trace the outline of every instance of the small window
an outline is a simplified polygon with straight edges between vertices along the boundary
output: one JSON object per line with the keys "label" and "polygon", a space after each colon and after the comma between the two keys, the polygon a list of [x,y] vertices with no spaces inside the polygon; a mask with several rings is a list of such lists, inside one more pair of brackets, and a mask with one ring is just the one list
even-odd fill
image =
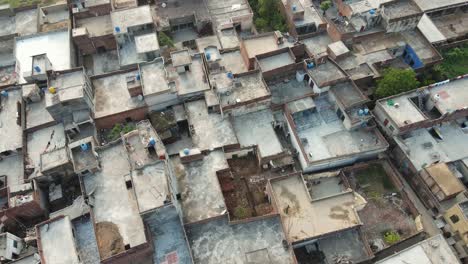
{"label": "small window", "polygon": [[129,250],[130,249],[130,245],[128,244],[125,245],[125,250]]}
{"label": "small window", "polygon": [[450,216],[450,219],[454,224],[458,222],[459,221],[459,217],[457,215],[454,215]]}
{"label": "small window", "polygon": [[18,247],[18,243],[15,239],[13,242],[13,247],[16,248]]}
{"label": "small window", "polygon": [[383,123],[385,127],[386,126],[387,126],[389,122],[388,118],[387,120],[386,118]]}
{"label": "small window", "polygon": [[395,130],[393,126],[391,124],[389,127],[390,131],[394,132],[393,131]]}

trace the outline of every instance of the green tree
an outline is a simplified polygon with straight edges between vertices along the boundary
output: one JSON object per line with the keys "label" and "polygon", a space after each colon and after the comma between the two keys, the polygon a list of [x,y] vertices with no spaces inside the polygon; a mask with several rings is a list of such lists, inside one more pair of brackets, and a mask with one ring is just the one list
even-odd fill
{"label": "green tree", "polygon": [[399,234],[395,231],[391,230],[392,231],[387,231],[384,235],[384,241],[388,244],[393,244],[399,242],[401,238]]}
{"label": "green tree", "polygon": [[174,47],[174,43],[172,39],[163,32],[160,32],[159,35],[159,44],[162,46]]}
{"label": "green tree", "polygon": [[256,18],[255,21],[255,25],[257,29],[258,30],[262,31],[266,29],[268,26],[268,21],[260,17],[261,18]]}
{"label": "green tree", "polygon": [[259,0],[258,3],[258,11],[259,15],[267,20],[271,21],[273,18],[276,12],[278,12],[278,4],[277,0]]}
{"label": "green tree", "polygon": [[386,97],[397,94],[407,91],[415,89],[419,87],[419,82],[416,78],[416,75],[414,71],[410,69],[404,69],[390,68],[384,71],[383,78],[377,81],[377,88],[375,93],[377,97],[381,98]]}
{"label": "green tree", "polygon": [[321,9],[324,11],[328,10],[332,5],[332,2],[330,0],[326,0],[322,2],[321,1],[320,8]]}

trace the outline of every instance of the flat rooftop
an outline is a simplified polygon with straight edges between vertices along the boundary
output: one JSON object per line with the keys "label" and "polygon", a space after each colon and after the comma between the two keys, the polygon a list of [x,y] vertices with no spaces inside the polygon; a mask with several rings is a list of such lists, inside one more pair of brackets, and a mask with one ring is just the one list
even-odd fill
{"label": "flat rooftop", "polygon": [[86,193],[94,198],[94,205],[92,209],[94,214],[95,230],[99,248],[101,260],[124,251],[124,246],[128,245],[132,248],[147,242],[145,234],[143,222],[139,214],[137,203],[133,190],[126,187],[125,177],[130,173],[130,165],[123,144],[118,143],[97,151],[100,158],[101,170],[92,175],[83,177]]}
{"label": "flat rooftop", "polygon": [[305,45],[308,51],[312,53],[312,55],[316,56],[320,54],[327,53],[327,48],[329,44],[333,43],[333,40],[329,37],[327,33],[325,33],[304,39],[299,42],[301,42]]}
{"label": "flat rooftop", "polygon": [[2,26],[0,29],[0,36],[11,36],[14,34],[15,34],[16,23],[15,16],[1,16],[0,19],[0,23]]}
{"label": "flat rooftop", "polygon": [[253,15],[247,0],[227,0],[222,2],[215,0],[206,0],[204,1],[209,11],[215,28],[220,26],[220,25],[232,23],[232,19],[238,17],[247,16],[251,15],[249,19],[252,19]]}
{"label": "flat rooftop", "polygon": [[257,57],[258,61],[261,71],[264,72],[272,70],[289,65],[295,63],[295,60],[291,55],[288,49],[287,48],[284,52],[266,57],[258,58]]}
{"label": "flat rooftop", "polygon": [[131,97],[127,87],[127,76],[137,76],[139,71],[130,71],[132,72],[118,73],[109,76],[93,79],[92,81],[95,91],[94,100],[95,110],[95,118],[99,118],[146,106],[145,103],[136,97]]}
{"label": "flat rooftop", "polygon": [[422,13],[418,6],[415,4],[413,0],[399,0],[401,1],[396,1],[389,3],[385,5],[383,11],[388,18],[391,19],[396,19],[409,16],[414,16]]}
{"label": "flat rooftop", "polygon": [[84,97],[84,91],[83,86],[85,85],[86,77],[84,70],[82,68],[78,68],[78,69],[71,72],[61,73],[56,75],[55,77],[49,78],[49,85],[55,88],[56,92],[53,94],[49,92],[45,92],[45,97],[46,107],[47,107],[64,102]]}
{"label": "flat rooftop", "polygon": [[465,36],[468,32],[468,14],[460,10],[453,14],[437,17],[431,18],[433,23],[437,27],[438,31],[442,32],[447,39],[455,38]]}
{"label": "flat rooftop", "polygon": [[166,92],[171,91],[166,78],[166,73],[163,59],[161,58],[149,63],[140,64],[140,69],[143,88],[143,95],[149,95],[162,93]]}
{"label": "flat rooftop", "polygon": [[192,263],[191,250],[188,243],[182,223],[177,210],[172,206],[166,206],[155,211],[144,215],[144,220],[149,228],[153,242],[154,253],[153,254],[153,259],[154,263],[167,263],[176,256],[179,263]]}
{"label": "flat rooftop", "polygon": [[159,46],[158,37],[155,31],[151,33],[135,36],[135,40],[136,52],[140,54],[159,50]]}
{"label": "flat rooftop", "polygon": [[199,100],[186,103],[186,109],[188,117],[188,123],[193,126],[194,133],[192,133],[192,140],[195,146],[201,150],[208,150],[222,147],[239,143],[231,123],[228,119],[224,118],[219,113],[209,113],[206,105],[205,100]]}
{"label": "flat rooftop", "polygon": [[464,133],[461,128],[457,123],[452,122],[448,124],[443,124],[437,127],[438,134],[443,138],[443,140],[435,139],[427,129],[423,128],[412,131],[404,137],[395,137],[397,143],[404,151],[416,169],[418,171],[427,166],[435,162],[449,162],[458,160],[466,157],[466,150],[460,146],[468,144],[468,134]]}
{"label": "flat rooftop", "polygon": [[311,69],[307,69],[307,73],[318,87],[322,88],[344,79],[347,78],[346,73],[342,70],[335,64],[328,60],[325,63],[316,65]]}
{"label": "flat rooftop", "polygon": [[242,39],[243,44],[249,58],[253,58],[258,55],[270,52],[279,49],[290,46],[293,44],[286,41],[282,44],[278,44],[274,34],[272,33],[266,33],[251,37]]}
{"label": "flat rooftop", "polygon": [[[468,83],[468,78],[457,80],[451,82],[426,89],[425,91],[429,93],[431,99],[438,95],[439,99],[435,102],[435,106],[441,115],[465,108],[468,106],[468,93],[465,88]],[[419,95],[415,91],[410,92],[383,99],[377,102],[386,112],[396,124],[400,126],[425,120],[429,118],[410,99]],[[398,103],[398,107],[394,106]]]}
{"label": "flat rooftop", "polygon": [[68,30],[63,31],[50,31],[46,33],[30,36],[16,38],[15,47],[15,55],[21,67],[21,72],[19,72],[19,79],[20,83],[25,83],[23,76],[24,72],[32,70],[32,56],[43,54],[47,54],[47,56],[53,66],[53,70],[57,71],[70,69],[72,65],[70,49],[71,51],[71,44]]}
{"label": "flat rooftop", "polygon": [[466,0],[442,0],[438,1],[428,0],[413,0],[423,12],[434,11],[438,9],[444,9],[452,6],[456,6],[461,4],[465,4]]}
{"label": "flat rooftop", "polygon": [[338,83],[338,84],[332,86],[330,90],[334,95],[337,100],[342,103],[345,108],[352,107],[366,102],[369,100],[359,89],[359,88],[354,85],[353,85],[351,81],[347,81],[347,82]]}
{"label": "flat rooftop", "polygon": [[294,20],[294,23],[296,27],[300,27],[301,26],[310,24],[314,24],[318,27],[323,24],[325,24],[324,20],[322,18],[319,14],[317,10],[312,3],[308,0],[298,0],[301,4],[303,6],[304,12],[304,19],[300,20]]}
{"label": "flat rooftop", "polygon": [[198,55],[191,56],[192,62],[190,65],[190,70],[182,73],[178,73],[174,67],[174,66],[170,64],[165,67],[168,73],[168,78],[170,82],[174,83],[169,85],[175,85],[175,89],[177,90],[179,96],[189,96],[198,93],[202,93],[210,88],[208,84],[207,78],[202,59],[201,54],[196,54]]}
{"label": "flat rooftop", "polygon": [[[187,0],[182,2],[180,1],[171,0],[167,1],[157,0],[155,2],[157,18],[161,27],[169,27],[172,25],[170,23],[171,19],[186,17],[193,15],[200,21],[209,20],[210,16],[209,12],[203,0]],[[163,8],[161,4],[164,2],[167,5]]]}
{"label": "flat rooftop", "polygon": [[378,134],[379,132],[375,130],[366,131],[362,129],[352,130],[348,130],[344,127],[343,123],[338,117],[327,95],[314,98],[317,110],[304,116],[295,118],[294,122],[297,128],[297,132],[302,141],[302,145],[310,162],[313,162],[345,155],[357,154],[363,152],[386,148],[387,144]]}
{"label": "flat rooftop", "polygon": [[302,98],[306,96],[312,96],[314,93],[313,89],[307,82],[303,81],[297,81],[295,77],[291,76],[286,83],[285,81],[275,83],[268,86],[271,92],[272,96],[272,104],[281,104],[288,103],[297,99]]}
{"label": "flat rooftop", "polygon": [[244,223],[234,225],[230,225],[226,217],[205,223],[188,227],[187,233],[191,246],[193,256],[196,263],[200,263],[213,264],[222,262],[227,263],[272,263],[277,264],[290,263],[294,263],[293,258],[287,249],[283,247],[282,242],[285,238],[279,217],[275,217]]}
{"label": "flat rooftop", "polygon": [[218,180],[216,172],[222,170],[228,169],[229,167],[222,150],[215,150],[204,156],[202,160],[194,161],[186,164],[182,164],[178,156],[171,159],[173,163],[175,172],[182,196],[181,203],[184,223],[191,223],[223,215],[227,212],[222,192]]}
{"label": "flat rooftop", "polygon": [[422,241],[412,246],[402,250],[382,260],[375,262],[379,264],[410,263],[416,260],[421,264],[432,264],[453,263],[455,264],[460,262],[443,236],[440,234]]}
{"label": "flat rooftop", "polygon": [[323,252],[328,263],[334,263],[334,259],[338,256],[347,256],[354,263],[359,263],[370,258],[369,254],[366,250],[366,245],[357,229],[349,229],[351,230],[342,231],[332,235],[322,238],[318,240],[318,245],[322,252]]}
{"label": "flat rooftop", "polygon": [[258,146],[258,150],[261,157],[264,158],[274,156],[283,153],[283,148],[273,127],[272,122],[274,122],[274,117],[270,109],[250,113],[239,116],[233,117],[233,125],[241,147]]}
{"label": "flat rooftop", "polygon": [[155,164],[149,165],[138,171],[132,171],[132,179],[139,210],[140,214],[165,205],[165,201],[170,201],[170,195],[167,178],[168,176],[168,170],[164,162],[162,161]]}
{"label": "flat rooftop", "polygon": [[65,263],[78,264],[80,261],[76,247],[72,230],[72,225],[68,216],[57,218],[45,224],[40,225],[37,227],[40,244],[40,249],[41,255],[44,259],[45,263],[50,264],[58,264]]}
{"label": "flat rooftop", "polygon": [[96,238],[92,220],[89,214],[83,216],[72,221],[73,227],[75,231],[75,240],[77,248],[78,253],[82,262],[87,263],[99,263],[100,259]]}
{"label": "flat rooftop", "polygon": [[23,147],[22,138],[23,133],[21,123],[18,126],[17,121],[17,117],[19,116],[17,103],[21,103],[22,99],[22,93],[21,89],[9,89],[8,92],[8,97],[0,96],[0,104],[1,108],[0,115],[0,127],[4,136],[0,141],[0,153],[6,151],[14,151]]}
{"label": "flat rooftop", "polygon": [[177,67],[191,64],[192,60],[191,56],[188,50],[186,49],[182,49],[184,50],[180,50],[172,52],[171,51],[170,57],[171,55],[172,65],[175,67]]}
{"label": "flat rooftop", "polygon": [[[398,126],[404,126],[408,124],[414,123],[426,120],[427,118],[421,110],[411,101],[409,96],[398,96],[400,97],[395,97],[387,100],[383,100],[378,102],[385,111]],[[396,103],[399,107],[394,107]]]}
{"label": "flat rooftop", "polygon": [[[16,72],[15,65],[9,65],[11,66],[0,67],[0,76],[2,76],[2,78],[0,80],[0,86],[3,87],[16,84],[17,80],[17,76]],[[7,62],[7,60],[3,60],[3,59],[0,54],[0,59],[2,59],[2,64]]]}
{"label": "flat rooftop", "polygon": [[316,200],[311,200],[305,184],[300,175],[298,175],[271,181],[274,198],[276,202],[283,221],[283,226],[287,227],[286,233],[289,241],[293,243],[314,238],[321,235],[353,227],[360,225],[360,220],[354,208],[356,202],[356,198],[352,192],[343,193],[329,197]]}
{"label": "flat rooftop", "polygon": [[75,20],[75,29],[78,28],[86,28],[88,32],[90,37],[96,37],[108,35],[112,34],[114,31],[114,29],[112,25],[111,16],[109,15],[105,15],[101,16],[94,16],[86,18],[78,19]]}
{"label": "flat rooftop", "polygon": [[355,44],[354,48],[358,53],[362,55],[376,52],[377,51],[387,50],[396,47],[400,43],[404,43],[410,45],[411,47],[424,64],[428,64],[441,59],[441,57],[426,38],[417,30],[410,30],[402,32],[394,33],[390,33],[382,35],[378,38],[372,37],[364,38],[360,44]]}
{"label": "flat rooftop", "polygon": [[[60,123],[55,125],[43,128],[27,135],[27,159],[35,169],[35,173],[39,173],[41,166],[41,156],[43,153],[57,149],[63,149],[66,145],[66,140],[65,131],[63,123]],[[32,176],[35,177],[34,173]]]}
{"label": "flat rooftop", "polygon": [[260,71],[254,71],[247,74],[235,77],[234,82],[238,82],[238,84],[233,83],[232,85],[227,88],[222,90],[220,88],[218,91],[220,98],[220,103],[222,107],[229,107],[238,104],[242,104],[248,101],[259,99],[263,100],[272,95],[270,93],[263,79],[262,75]]}
{"label": "flat rooftop", "polygon": [[461,181],[457,177],[451,170],[446,163],[439,163],[426,167],[425,169],[438,186],[443,193],[447,196],[451,196],[459,193],[465,190],[465,188]]}
{"label": "flat rooftop", "polygon": [[239,50],[234,50],[236,51],[225,52],[221,54],[221,64],[225,67],[226,71],[230,71],[234,74],[245,72],[247,71],[247,67],[246,67]]}
{"label": "flat rooftop", "polygon": [[[127,33],[128,28],[149,24],[153,24],[154,23],[150,6],[148,5],[145,5],[137,7],[117,10],[115,10],[110,13],[114,34],[118,34]],[[118,33],[117,29],[118,27]]]}

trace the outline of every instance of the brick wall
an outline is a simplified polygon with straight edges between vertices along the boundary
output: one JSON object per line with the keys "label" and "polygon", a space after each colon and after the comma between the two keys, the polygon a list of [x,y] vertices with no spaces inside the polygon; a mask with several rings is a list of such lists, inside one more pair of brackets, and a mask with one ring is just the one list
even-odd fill
{"label": "brick wall", "polygon": [[147,106],[127,111],[95,119],[95,124],[98,129],[111,128],[117,123],[124,123],[127,118],[131,118],[134,121],[139,121],[145,119],[148,111],[148,110]]}

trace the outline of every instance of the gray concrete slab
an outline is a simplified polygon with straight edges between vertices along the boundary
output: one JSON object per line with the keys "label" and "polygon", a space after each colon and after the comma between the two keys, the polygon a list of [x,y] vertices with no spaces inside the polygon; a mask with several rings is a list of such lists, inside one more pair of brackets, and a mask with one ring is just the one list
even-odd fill
{"label": "gray concrete slab", "polygon": [[[248,263],[247,258],[251,259],[254,252],[261,250],[267,251],[260,263],[272,263],[277,264],[290,263],[294,263],[292,256],[282,245],[282,241],[285,239],[279,217],[271,218],[233,225],[229,225],[227,219],[223,218],[198,225],[188,227],[187,233],[191,246],[194,258],[194,263],[212,264],[219,263]],[[268,256],[269,260],[265,257]]]}
{"label": "gray concrete slab", "polygon": [[226,208],[216,172],[228,168],[228,164],[225,158],[223,151],[217,150],[211,152],[203,157],[203,159],[186,164],[182,164],[177,156],[170,159],[173,163],[175,172],[182,196],[181,203],[184,223],[190,223],[208,219],[214,217],[220,216],[226,213]]}

